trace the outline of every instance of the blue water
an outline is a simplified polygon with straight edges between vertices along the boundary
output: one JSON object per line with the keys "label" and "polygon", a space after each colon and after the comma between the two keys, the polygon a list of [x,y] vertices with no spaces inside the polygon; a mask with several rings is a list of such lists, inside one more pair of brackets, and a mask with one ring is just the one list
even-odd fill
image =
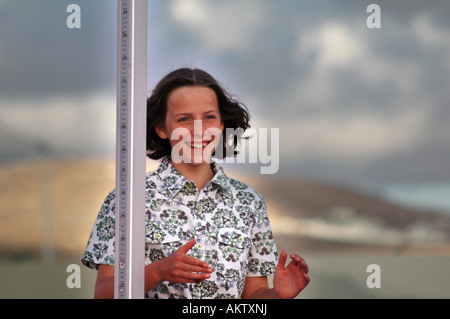
{"label": "blue water", "polygon": [[433,210],[450,215],[450,182],[441,182],[439,183],[402,184],[395,184],[384,187],[383,192],[384,197],[391,201],[408,207]]}

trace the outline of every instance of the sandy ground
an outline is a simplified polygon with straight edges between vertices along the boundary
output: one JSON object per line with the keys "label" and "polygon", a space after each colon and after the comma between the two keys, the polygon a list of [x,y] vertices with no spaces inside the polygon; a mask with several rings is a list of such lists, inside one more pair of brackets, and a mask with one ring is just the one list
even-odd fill
{"label": "sandy ground", "polygon": [[[450,267],[450,256],[397,256],[362,254],[332,255],[307,255],[302,255],[307,261],[310,268],[311,283],[296,299],[375,299],[379,298],[388,299],[395,298],[446,299],[450,298],[450,277],[447,272]],[[72,264],[80,265],[78,259],[58,259],[54,265],[45,265],[39,262],[0,262],[0,299],[17,298],[62,299],[73,298],[92,298],[96,272],[87,268],[80,266],[81,288],[68,288],[66,281],[73,272],[68,272],[68,266]],[[367,267],[372,264],[377,264],[380,268],[380,288],[369,288],[366,282],[371,273],[367,272]]]}
{"label": "sandy ground", "polygon": [[[411,247],[407,249],[391,247],[349,247],[343,250],[337,245],[314,245],[308,240],[289,237],[285,238],[277,236],[278,249],[299,254],[306,260],[310,270],[309,274],[311,279],[309,286],[296,299],[348,299],[384,299],[389,298],[450,299],[450,276],[447,271],[450,267],[450,257],[447,247],[434,247],[436,249]],[[373,270],[368,270],[368,266],[373,264],[378,265],[380,270],[380,288],[368,288],[367,281]]]}
{"label": "sandy ground", "polygon": [[[450,260],[449,219],[426,212],[411,211],[353,191],[311,181],[275,181],[267,183],[255,178],[243,178],[266,198],[270,218],[279,250],[298,253],[306,260],[310,268],[311,283],[298,298],[450,298]],[[80,259],[101,203],[106,195],[114,186],[114,163],[111,159],[68,160],[45,163],[18,163],[0,168],[0,298],[92,298],[93,289],[96,273],[80,264]],[[67,267],[72,264],[80,265],[81,276],[81,288],[68,289],[66,282],[68,276]],[[366,282],[369,275],[367,267],[372,264],[380,265],[381,288],[368,288]],[[43,246],[46,242],[53,258],[43,259]]]}

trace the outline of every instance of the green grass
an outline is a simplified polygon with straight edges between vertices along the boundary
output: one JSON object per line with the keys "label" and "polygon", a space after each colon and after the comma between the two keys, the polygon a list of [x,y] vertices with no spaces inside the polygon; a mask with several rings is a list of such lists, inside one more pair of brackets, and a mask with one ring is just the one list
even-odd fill
{"label": "green grass", "polygon": [[[322,299],[345,298],[358,299],[397,298],[450,298],[450,277],[448,273],[450,266],[450,256],[405,256],[349,255],[331,256],[322,255],[306,257],[310,270],[311,284],[297,297],[301,299],[317,298]],[[91,299],[93,295],[96,271],[86,268],[78,259],[70,259],[58,260],[52,265],[45,265],[35,259],[19,259],[0,262],[0,299]],[[381,288],[368,289],[366,282],[368,275],[367,266],[371,264],[378,264],[381,269]],[[80,276],[81,288],[68,288],[66,282],[71,273],[66,272],[69,264],[76,264],[80,266]]]}
{"label": "green grass", "polygon": [[[96,276],[96,271],[89,269],[82,265],[80,261],[67,259],[68,260],[57,260],[53,265],[45,265],[41,262],[32,260],[24,261],[7,261],[0,263],[0,299],[84,299],[91,299],[93,295],[94,284]],[[71,264],[76,264],[80,266],[80,288],[68,288],[66,281],[73,272],[67,272],[67,267]]]}

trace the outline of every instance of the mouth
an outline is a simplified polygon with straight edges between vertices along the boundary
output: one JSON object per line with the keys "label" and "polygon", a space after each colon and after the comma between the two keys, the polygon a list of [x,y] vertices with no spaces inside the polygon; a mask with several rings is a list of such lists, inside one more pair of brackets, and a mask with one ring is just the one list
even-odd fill
{"label": "mouth", "polygon": [[211,142],[204,142],[198,143],[198,142],[196,143],[192,143],[189,145],[191,149],[196,150],[201,150],[205,149],[205,147]]}

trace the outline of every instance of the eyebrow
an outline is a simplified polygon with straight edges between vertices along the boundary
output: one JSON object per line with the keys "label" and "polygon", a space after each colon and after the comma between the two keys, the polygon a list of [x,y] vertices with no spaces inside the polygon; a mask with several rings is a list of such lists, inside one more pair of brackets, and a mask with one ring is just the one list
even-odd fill
{"label": "eyebrow", "polygon": [[[192,113],[185,112],[181,113],[177,113],[173,115],[176,117],[181,116],[188,116],[194,114]],[[221,113],[217,110],[211,109],[213,110],[209,110],[202,113],[202,115],[208,114],[211,113],[215,113],[219,114]]]}

